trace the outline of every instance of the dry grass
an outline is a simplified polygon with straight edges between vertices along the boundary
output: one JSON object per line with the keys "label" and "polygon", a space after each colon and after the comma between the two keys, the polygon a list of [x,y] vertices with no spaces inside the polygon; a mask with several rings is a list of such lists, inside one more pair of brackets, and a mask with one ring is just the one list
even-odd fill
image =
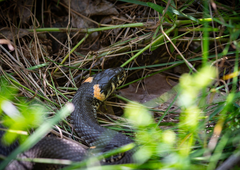
{"label": "dry grass", "polygon": [[[235,14],[240,12],[236,7],[237,2],[211,2],[208,15],[203,12],[203,4],[197,1],[186,3],[180,0],[174,5],[170,0],[166,3],[159,1],[153,2],[163,6],[165,10],[160,14],[150,7],[121,1],[112,1],[119,14],[105,17],[101,16],[87,16],[78,12],[61,2],[56,6],[56,2],[38,2],[32,1],[30,5],[19,2],[3,1],[0,6],[0,38],[10,40],[15,50],[10,52],[5,45],[0,45],[0,74],[19,89],[19,96],[25,96],[28,101],[36,101],[47,107],[51,116],[68,101],[70,101],[83,80],[91,74],[110,67],[124,66],[128,71],[129,78],[126,83],[140,81],[146,77],[164,71],[169,73],[176,78],[186,72],[195,72],[205,59],[221,70],[227,70],[233,68],[239,48],[239,30],[235,23],[239,23],[239,17]],[[73,15],[84,18],[91,23],[92,28],[73,28],[70,19]],[[113,122],[123,119],[115,115],[107,115],[104,119],[100,118],[103,124],[117,127],[121,126],[129,127],[124,123]],[[66,121],[60,125],[60,132],[67,136],[71,136],[71,127]],[[207,47],[203,47],[205,38],[209,38]],[[225,85],[225,91],[231,91],[231,86]],[[227,84],[229,80],[224,81],[219,79],[223,84]],[[105,24],[105,18],[111,21]],[[158,121],[160,114],[155,114]],[[28,10],[19,10],[23,7]],[[202,56],[208,56],[202,60]],[[112,105],[122,106],[116,103]],[[171,10],[176,7],[176,11]],[[152,51],[149,49],[157,49]]]}

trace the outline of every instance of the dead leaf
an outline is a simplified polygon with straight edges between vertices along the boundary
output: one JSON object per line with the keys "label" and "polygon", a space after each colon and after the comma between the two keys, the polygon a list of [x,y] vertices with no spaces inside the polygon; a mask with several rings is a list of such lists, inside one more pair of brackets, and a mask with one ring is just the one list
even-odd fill
{"label": "dead leaf", "polygon": [[139,86],[139,88],[136,87],[138,87],[138,83],[131,84],[128,88],[120,90],[121,93],[127,98],[131,100],[141,102],[139,103],[144,103],[153,99],[157,98],[166,92],[172,89],[172,87],[176,85],[177,83],[169,79],[167,82],[166,76],[160,74],[156,74],[156,75],[144,79],[144,86]]}
{"label": "dead leaf", "polygon": [[[118,15],[118,11],[115,9],[113,4],[105,0],[80,0],[82,1],[76,0],[72,0],[71,3],[71,9],[75,10],[75,11],[80,13],[86,16],[103,15]],[[67,6],[69,3],[69,1],[68,0],[64,0],[64,2]]]}
{"label": "dead leaf", "polygon": [[0,38],[5,38],[11,40],[16,39],[18,35],[19,38],[25,37],[23,36],[29,35],[29,31],[28,31],[25,29],[13,29],[11,32],[10,28],[5,27],[5,28],[0,29]]}
{"label": "dead leaf", "polygon": [[[105,0],[93,0],[95,1],[83,0],[80,1],[76,0],[72,0],[71,3],[71,9],[72,9],[76,12],[88,17],[90,16],[105,15],[118,15],[118,11],[115,9],[113,4]],[[85,19],[74,13],[72,13],[72,26],[78,28],[92,28],[94,27],[93,23],[89,20]],[[65,5],[69,5],[69,1],[68,0],[64,0]]]}
{"label": "dead leaf", "polygon": [[31,12],[32,6],[34,1],[32,0],[30,0],[20,1],[19,0],[15,2],[17,2],[17,7],[19,15],[20,18],[23,23],[28,23],[31,15],[33,13]]}

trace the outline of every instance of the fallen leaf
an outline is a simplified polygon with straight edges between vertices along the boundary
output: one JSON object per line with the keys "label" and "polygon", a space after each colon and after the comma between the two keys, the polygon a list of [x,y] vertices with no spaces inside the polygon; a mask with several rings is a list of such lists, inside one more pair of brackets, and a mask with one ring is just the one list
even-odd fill
{"label": "fallen leaf", "polygon": [[134,83],[130,85],[129,86],[128,88],[120,90],[121,93],[127,98],[131,100],[141,102],[139,103],[144,103],[156,98],[157,98],[166,92],[167,92],[172,89],[172,87],[176,85],[177,83],[169,79],[168,82],[166,76],[160,74],[156,74],[156,75],[144,79],[144,84],[142,87],[141,84],[138,88],[138,83]]}

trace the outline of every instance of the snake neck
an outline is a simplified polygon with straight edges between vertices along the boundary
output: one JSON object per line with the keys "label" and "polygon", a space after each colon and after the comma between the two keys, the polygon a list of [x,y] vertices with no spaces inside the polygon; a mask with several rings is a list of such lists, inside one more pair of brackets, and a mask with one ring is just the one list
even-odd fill
{"label": "snake neck", "polygon": [[126,136],[113,130],[107,129],[99,125],[95,116],[96,114],[96,104],[93,97],[93,90],[88,88],[85,84],[83,84],[76,94],[72,101],[75,107],[75,109],[70,118],[73,126],[75,130],[79,137],[80,137],[90,146],[98,146],[110,148],[116,148],[118,147],[132,142],[132,140]]}

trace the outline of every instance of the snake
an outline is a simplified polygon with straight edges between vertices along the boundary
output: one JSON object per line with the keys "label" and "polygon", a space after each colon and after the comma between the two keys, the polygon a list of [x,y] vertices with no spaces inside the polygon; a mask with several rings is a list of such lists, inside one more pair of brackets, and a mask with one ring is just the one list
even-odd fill
{"label": "snake", "polygon": [[[69,115],[70,122],[74,130],[79,137],[83,139],[86,144],[91,148],[95,148],[93,153],[101,154],[133,142],[131,138],[119,132],[100,126],[97,120],[97,110],[99,107],[115,90],[126,78],[126,73],[124,68],[119,67],[107,69],[86,79],[78,89],[72,100],[75,110]],[[18,155],[18,158],[46,158],[70,160],[74,162],[78,162],[91,157],[91,152],[75,142],[68,140],[55,137],[43,137],[37,144],[27,151]],[[14,160],[5,168],[10,170],[15,169],[29,170],[32,169],[58,169],[63,167],[60,165],[54,166],[56,165],[30,162],[18,160]],[[133,151],[130,150],[120,154],[113,155],[100,161],[100,165],[111,165],[118,164],[133,163]],[[8,147],[0,143],[0,155],[7,156],[20,144],[17,141]],[[4,131],[0,131],[0,139],[4,135]]]}

